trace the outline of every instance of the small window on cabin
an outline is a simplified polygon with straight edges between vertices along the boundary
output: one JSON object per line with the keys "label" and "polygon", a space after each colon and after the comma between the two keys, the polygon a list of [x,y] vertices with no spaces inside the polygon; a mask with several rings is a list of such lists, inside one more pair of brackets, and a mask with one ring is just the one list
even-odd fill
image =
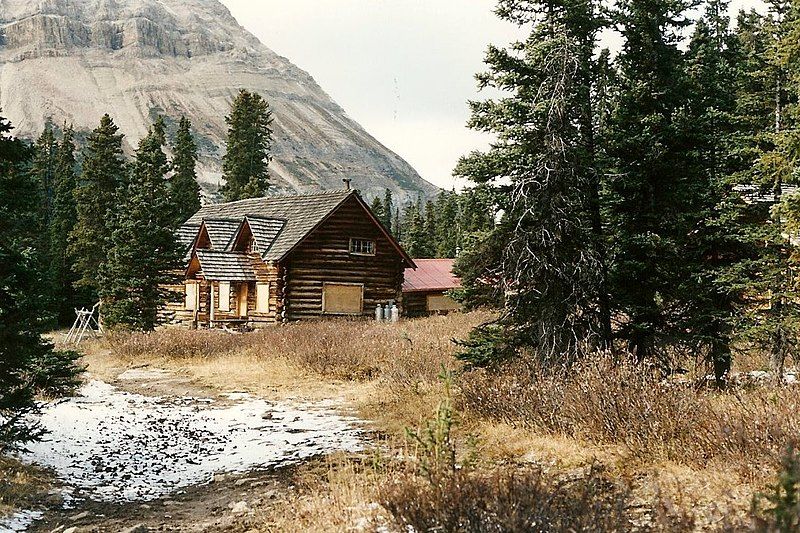
{"label": "small window on cabin", "polygon": [[260,251],[258,245],[257,241],[253,238],[252,238],[249,243],[249,251],[252,253],[256,253]]}
{"label": "small window on cabin", "polygon": [[229,312],[231,309],[231,286],[230,282],[219,282],[219,298],[218,309],[223,312]]}
{"label": "small window on cabin", "polygon": [[374,256],[376,253],[376,242],[372,240],[352,238],[350,240],[350,253],[354,255],[361,255]]}

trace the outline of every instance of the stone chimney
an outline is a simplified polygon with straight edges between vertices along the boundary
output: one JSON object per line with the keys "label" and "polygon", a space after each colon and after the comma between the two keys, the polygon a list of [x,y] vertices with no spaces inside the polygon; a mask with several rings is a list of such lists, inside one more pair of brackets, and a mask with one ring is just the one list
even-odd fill
{"label": "stone chimney", "polygon": [[342,181],[344,182],[346,191],[350,191],[351,190],[351,186],[352,180],[351,178],[344,178]]}

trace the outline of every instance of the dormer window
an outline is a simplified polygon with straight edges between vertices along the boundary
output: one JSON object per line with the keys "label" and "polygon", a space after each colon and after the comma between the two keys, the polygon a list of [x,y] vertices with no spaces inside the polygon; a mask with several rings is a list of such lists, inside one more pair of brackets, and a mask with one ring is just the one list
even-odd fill
{"label": "dormer window", "polygon": [[371,256],[376,255],[376,244],[374,240],[351,238],[350,241],[350,254],[354,255]]}

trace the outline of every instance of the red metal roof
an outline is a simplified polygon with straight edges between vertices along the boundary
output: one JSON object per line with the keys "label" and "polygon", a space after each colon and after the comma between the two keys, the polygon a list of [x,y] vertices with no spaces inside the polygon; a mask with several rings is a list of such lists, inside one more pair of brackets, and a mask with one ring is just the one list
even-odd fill
{"label": "red metal roof", "polygon": [[453,274],[454,259],[414,259],[418,269],[409,268],[405,270],[405,276],[404,283],[402,288],[403,292],[422,292],[445,291],[461,287],[461,280]]}

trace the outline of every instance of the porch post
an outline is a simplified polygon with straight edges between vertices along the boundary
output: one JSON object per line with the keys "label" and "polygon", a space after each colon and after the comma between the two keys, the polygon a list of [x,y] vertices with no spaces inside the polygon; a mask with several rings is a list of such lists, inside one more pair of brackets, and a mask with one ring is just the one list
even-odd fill
{"label": "porch post", "polygon": [[216,305],[215,304],[214,283],[215,282],[211,281],[210,286],[210,308],[209,313],[210,321],[209,325],[212,329],[214,327],[215,315],[215,309]]}

